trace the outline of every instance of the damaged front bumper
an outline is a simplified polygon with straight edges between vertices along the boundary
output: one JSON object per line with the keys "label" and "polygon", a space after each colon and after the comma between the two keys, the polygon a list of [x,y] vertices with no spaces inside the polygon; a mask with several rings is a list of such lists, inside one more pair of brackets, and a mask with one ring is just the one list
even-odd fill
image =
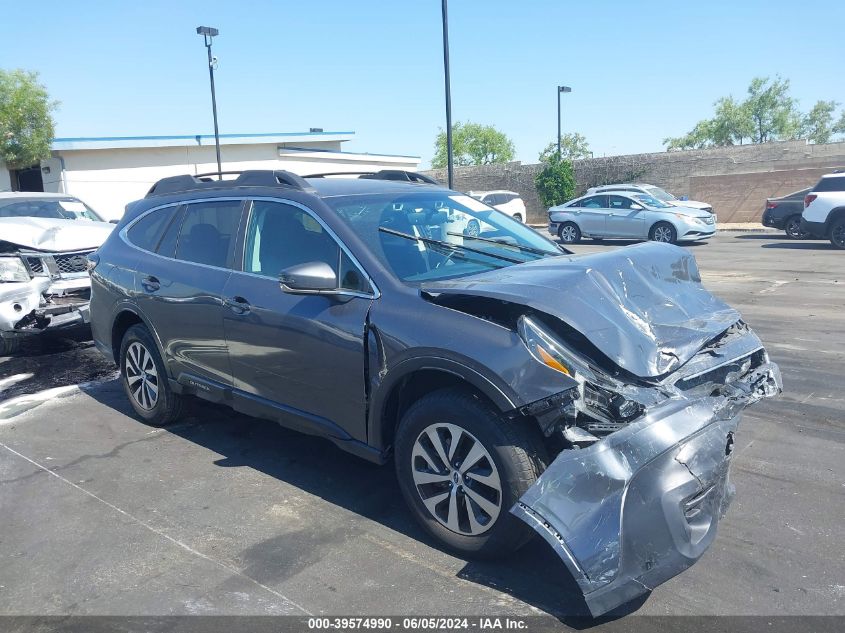
{"label": "damaged front bumper", "polygon": [[77,327],[89,323],[90,278],[86,275],[56,279],[38,276],[27,282],[8,282],[0,284],[0,336],[7,338],[27,336],[55,330]]}
{"label": "damaged front bumper", "polygon": [[741,410],[754,402],[781,392],[781,375],[775,364],[765,362],[716,396],[706,395],[669,399],[649,409],[643,417],[583,449],[564,450],[510,511],[542,535],[564,561],[581,589],[590,612],[596,617],[650,590],[691,566],[707,549],[715,537],[717,525],[735,493],[728,472]]}

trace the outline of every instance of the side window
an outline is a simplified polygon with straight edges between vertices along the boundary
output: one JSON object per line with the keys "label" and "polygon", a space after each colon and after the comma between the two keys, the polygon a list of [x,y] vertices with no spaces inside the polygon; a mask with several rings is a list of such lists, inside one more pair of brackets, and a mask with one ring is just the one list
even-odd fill
{"label": "side window", "polygon": [[185,212],[185,208],[183,205],[174,215],[174,217],[165,231],[156,251],[159,254],[165,257],[174,258],[178,239]]}
{"label": "side window", "polygon": [[340,288],[369,293],[370,288],[362,273],[343,251],[335,240],[313,216],[297,207],[279,202],[254,201],[246,236],[243,267],[244,271],[277,279],[282,270],[296,265],[314,262],[323,262],[331,266],[337,275]]}
{"label": "side window", "polygon": [[169,224],[177,208],[176,206],[169,206],[149,213],[133,224],[127,231],[127,239],[134,245],[141,249],[154,252],[161,238],[163,233]]}
{"label": "side window", "polygon": [[609,208],[614,209],[630,209],[633,202],[630,198],[614,195],[608,196],[609,200]]}
{"label": "side window", "polygon": [[219,201],[188,204],[185,211],[175,253],[176,259],[218,267],[227,267],[232,246],[236,239],[241,213],[242,201],[235,201]]}
{"label": "side window", "polygon": [[593,196],[589,198],[584,199],[579,206],[583,208],[602,208],[606,207],[606,196],[599,195],[597,196]]}

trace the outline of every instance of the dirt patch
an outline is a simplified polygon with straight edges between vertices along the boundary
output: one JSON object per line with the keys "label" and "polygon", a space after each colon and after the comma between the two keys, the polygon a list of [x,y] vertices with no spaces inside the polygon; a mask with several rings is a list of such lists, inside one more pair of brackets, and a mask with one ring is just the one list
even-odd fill
{"label": "dirt patch", "polygon": [[30,337],[22,341],[21,349],[12,356],[0,357],[0,401],[25,394],[33,393],[47,389],[62,386],[107,379],[115,376],[117,370],[115,365],[96,350],[91,339],[90,330],[80,330],[60,336],[54,334]]}

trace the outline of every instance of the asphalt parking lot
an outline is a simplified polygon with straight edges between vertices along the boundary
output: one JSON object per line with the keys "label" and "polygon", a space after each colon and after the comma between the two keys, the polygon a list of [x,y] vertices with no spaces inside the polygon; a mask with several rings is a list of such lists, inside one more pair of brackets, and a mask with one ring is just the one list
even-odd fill
{"label": "asphalt parking lot", "polygon": [[[0,395],[0,452],[0,614],[137,615],[202,614],[397,614],[551,615],[563,619],[586,612],[577,588],[549,547],[538,538],[513,559],[496,562],[466,561],[442,550],[416,526],[403,504],[391,469],[376,467],[340,451],[329,443],[199,402],[189,418],[168,430],[148,427],[133,418],[116,379],[89,348],[77,344],[73,363],[93,363],[65,380],[89,380],[80,388],[59,389],[25,412],[9,406],[11,390]],[[738,435],[732,473],[738,494],[712,549],[694,566],[622,612],[654,615],[719,614],[730,615],[845,614],[845,549],[842,545],[845,498],[845,350],[841,341],[845,308],[845,255],[824,241],[792,242],[773,234],[721,233],[711,243],[692,246],[707,287],[739,310],[760,335],[784,374],[785,394],[748,410]],[[0,359],[0,378],[33,373],[13,384],[16,396],[47,387],[61,349],[48,360]],[[617,248],[621,244],[584,242],[572,248],[578,253]]]}

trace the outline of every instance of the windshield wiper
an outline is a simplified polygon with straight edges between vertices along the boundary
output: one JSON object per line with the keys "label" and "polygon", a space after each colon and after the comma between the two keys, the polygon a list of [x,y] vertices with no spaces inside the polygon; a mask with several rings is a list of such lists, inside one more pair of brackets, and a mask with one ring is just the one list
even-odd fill
{"label": "windshield wiper", "polygon": [[407,239],[424,243],[436,245],[452,251],[464,251],[474,253],[515,264],[526,263],[522,260],[493,253],[487,251],[436,239],[412,235],[384,227],[379,227],[379,231]]}
{"label": "windshield wiper", "polygon": [[466,235],[461,233],[447,232],[447,235],[496,244],[501,246],[512,247],[522,251],[545,256],[555,255],[554,253],[541,249],[516,243],[511,243],[502,241],[492,238],[488,238],[477,236]]}

